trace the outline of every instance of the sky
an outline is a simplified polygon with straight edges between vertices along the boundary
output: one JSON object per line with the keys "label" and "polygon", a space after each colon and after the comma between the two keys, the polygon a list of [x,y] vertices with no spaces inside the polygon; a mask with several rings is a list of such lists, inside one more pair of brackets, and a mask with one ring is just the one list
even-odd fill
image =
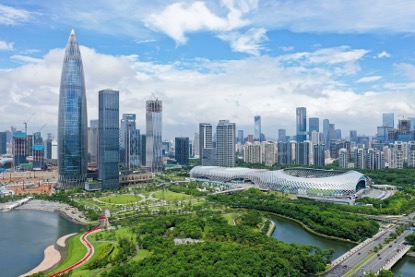
{"label": "sky", "polygon": [[143,0],[135,1],[103,0],[92,1],[34,0],[0,0],[0,130],[9,130],[11,125],[24,131],[23,121],[28,121],[28,133],[39,131],[57,133],[59,85],[65,46],[73,28],[81,48],[85,77],[89,120],[98,118],[98,90],[110,88],[120,91],[120,113],[137,113],[137,126],[145,133],[145,101],[157,98],[163,102],[163,137],[168,140],[178,136],[189,136],[192,140],[200,122],[209,122],[215,127],[220,119],[230,120],[247,135],[254,133],[254,115],[262,116],[262,130],[268,138],[276,138],[279,128],[286,128],[288,135],[295,135],[295,107],[307,107],[307,117],[320,117],[320,132],[323,119],[329,119],[346,137],[353,128],[361,135],[375,135],[377,126],[382,125],[382,113],[395,113],[395,120],[415,116],[415,1],[409,0],[330,0],[220,0],[198,1]]}

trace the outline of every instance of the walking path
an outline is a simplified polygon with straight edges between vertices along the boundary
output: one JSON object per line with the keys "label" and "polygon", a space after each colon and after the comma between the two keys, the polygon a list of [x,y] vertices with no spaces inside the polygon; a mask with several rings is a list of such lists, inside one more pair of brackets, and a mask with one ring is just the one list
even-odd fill
{"label": "walking path", "polygon": [[81,241],[87,249],[88,250],[86,254],[81,260],[74,264],[60,271],[49,276],[50,277],[55,277],[67,272],[86,263],[92,256],[94,253],[94,248],[92,244],[87,240],[87,238],[90,234],[101,231],[101,227],[97,227],[97,228],[92,229],[83,234],[80,239]]}

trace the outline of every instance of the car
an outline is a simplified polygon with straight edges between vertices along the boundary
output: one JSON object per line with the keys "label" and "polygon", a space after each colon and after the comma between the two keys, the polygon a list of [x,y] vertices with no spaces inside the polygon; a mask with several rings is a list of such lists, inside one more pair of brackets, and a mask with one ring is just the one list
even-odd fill
{"label": "car", "polygon": [[358,252],[358,255],[362,254],[360,253],[362,252]]}
{"label": "car", "polygon": [[378,260],[379,258],[379,260],[383,258],[379,257]]}
{"label": "car", "polygon": [[378,253],[377,255],[379,258],[380,254],[380,253]]}
{"label": "car", "polygon": [[393,245],[389,245],[389,248],[393,247],[391,246]]}

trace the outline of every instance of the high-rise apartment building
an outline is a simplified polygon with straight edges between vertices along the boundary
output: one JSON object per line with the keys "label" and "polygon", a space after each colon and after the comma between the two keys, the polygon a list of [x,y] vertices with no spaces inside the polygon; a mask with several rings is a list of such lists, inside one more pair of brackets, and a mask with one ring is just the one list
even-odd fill
{"label": "high-rise apartment building", "polygon": [[158,172],[162,171],[163,167],[162,158],[162,101],[161,102],[159,99],[146,101],[146,166],[151,168],[151,172]]}
{"label": "high-rise apartment building", "polygon": [[278,158],[278,163],[281,164],[292,164],[292,149],[291,142],[278,142],[277,146]]}
{"label": "high-rise apartment building", "polygon": [[261,141],[261,116],[257,115],[254,118],[254,141]]}
{"label": "high-rise apartment building", "polygon": [[[199,155],[202,156],[203,156],[203,149],[208,148],[210,149],[213,148],[212,139],[212,125],[209,123],[200,123],[199,126]],[[204,166],[202,157],[201,159],[200,157],[200,162],[202,166]]]}
{"label": "high-rise apartment building", "polygon": [[348,168],[349,157],[348,150],[345,148],[341,148],[339,151],[339,157],[338,159],[339,163],[339,167],[342,168]]}
{"label": "high-rise apartment building", "polygon": [[307,130],[307,123],[306,108],[304,107],[297,107],[296,110],[296,130],[297,142],[302,142],[306,140]]}
{"label": "high-rise apartment building", "polygon": [[394,128],[394,113],[383,113],[383,119],[382,124],[383,122],[382,126],[391,127],[389,128]]}
{"label": "high-rise apartment building", "polygon": [[236,139],[235,128],[236,128],[235,123],[230,123],[229,120],[220,120],[217,126],[216,133],[217,140],[216,145],[217,165],[224,167],[235,167],[236,162],[235,143],[236,145],[235,137]]}
{"label": "high-rise apartment building", "polygon": [[295,154],[296,152],[296,164],[301,165],[309,166],[310,164],[310,141],[305,141],[301,142],[297,142],[296,149]]}
{"label": "high-rise apartment building", "polygon": [[98,144],[99,153],[98,156],[98,162],[99,178],[102,182],[102,189],[119,189],[119,143],[119,92],[114,90],[107,89],[99,91],[99,113]]}
{"label": "high-rise apartment building", "polygon": [[249,163],[262,163],[262,150],[260,142],[257,141],[253,143],[249,143],[249,142],[244,145],[244,162]]}
{"label": "high-rise apartment building", "polygon": [[176,137],[175,140],[175,158],[178,164],[181,165],[189,165],[189,138],[187,137]]}
{"label": "high-rise apartment building", "polygon": [[59,100],[58,131],[58,167],[59,175],[58,186],[62,188],[70,188],[79,186],[83,186],[87,176],[88,147],[87,140],[87,108],[83,67],[79,46],[74,32],[72,29],[65,51],[63,63],[60,87]]}
{"label": "high-rise apartment building", "polygon": [[266,166],[273,166],[277,161],[277,144],[273,142],[269,141],[264,141],[263,143],[262,141],[263,157],[263,161]]}

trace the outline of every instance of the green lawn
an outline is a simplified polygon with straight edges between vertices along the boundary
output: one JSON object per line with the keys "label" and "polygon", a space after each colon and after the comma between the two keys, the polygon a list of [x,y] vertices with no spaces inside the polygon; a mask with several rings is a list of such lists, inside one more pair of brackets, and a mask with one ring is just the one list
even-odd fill
{"label": "green lawn", "polygon": [[121,194],[123,195],[118,195],[103,197],[99,198],[99,200],[110,204],[125,204],[134,203],[139,201],[143,199],[140,196],[131,194]]}
{"label": "green lawn", "polygon": [[74,264],[80,260],[86,255],[87,251],[86,247],[81,243],[80,238],[83,234],[79,234],[70,238],[68,242],[68,254],[66,259],[55,269],[48,273],[54,273],[64,269]]}
{"label": "green lawn", "polygon": [[173,191],[165,190],[164,193],[160,190],[161,191],[156,191],[153,196],[158,199],[162,200],[163,199],[167,201],[178,201],[191,199],[193,198],[192,196],[181,193],[171,192]]}
{"label": "green lawn", "polygon": [[240,214],[236,213],[226,213],[228,214],[223,214],[223,216],[227,221],[229,225],[234,225],[234,219],[240,216]]}

